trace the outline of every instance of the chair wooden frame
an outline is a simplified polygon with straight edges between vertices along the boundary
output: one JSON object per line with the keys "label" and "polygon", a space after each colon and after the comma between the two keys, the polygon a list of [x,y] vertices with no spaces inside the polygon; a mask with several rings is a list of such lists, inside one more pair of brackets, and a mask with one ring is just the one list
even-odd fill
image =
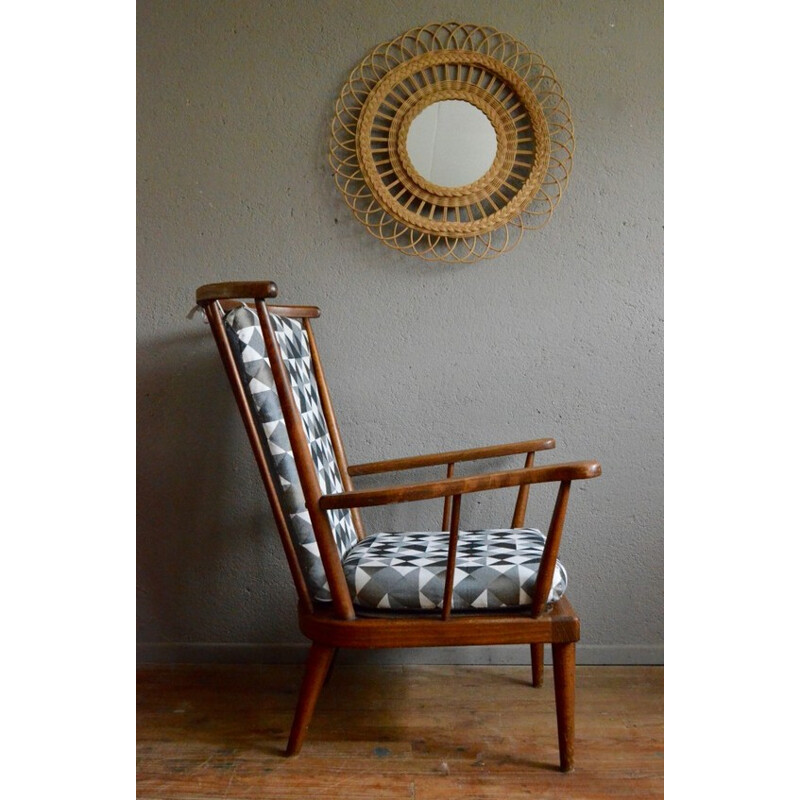
{"label": "chair wooden frame", "polygon": [[[318,698],[339,648],[393,648],[505,644],[530,644],[533,686],[542,685],[545,643],[552,647],[560,768],[568,772],[574,765],[575,644],[580,638],[580,620],[565,596],[550,606],[546,603],[553,578],[572,481],[597,477],[602,471],[597,461],[582,461],[534,467],[534,453],[555,448],[555,441],[550,438],[352,465],[348,464],[310,322],[320,314],[318,307],[266,304],[278,294],[273,281],[212,283],[197,288],[196,301],[205,313],[221,355],[271,507],[298,596],[299,627],[312,643],[286,751],[291,756],[300,751]],[[439,615],[404,613],[366,615],[353,605],[327,513],[331,509],[350,508],[358,539],[365,535],[359,509],[363,507],[433,499],[444,499],[442,529],[450,532],[443,610]],[[558,489],[530,609],[505,612],[451,613],[451,607],[461,501],[463,494],[519,486],[511,527],[523,526],[530,484],[558,482]],[[244,302],[256,309],[302,487],[332,599],[331,603],[314,602],[306,585],[272,477],[255,417],[224,328],[223,312]],[[270,313],[301,319],[308,337],[312,363],[344,490],[337,494],[323,495],[274,331],[269,321]],[[447,472],[445,479],[362,490],[354,489],[353,477],[445,465]],[[459,477],[454,475],[455,464],[516,454],[525,454],[524,468]]]}

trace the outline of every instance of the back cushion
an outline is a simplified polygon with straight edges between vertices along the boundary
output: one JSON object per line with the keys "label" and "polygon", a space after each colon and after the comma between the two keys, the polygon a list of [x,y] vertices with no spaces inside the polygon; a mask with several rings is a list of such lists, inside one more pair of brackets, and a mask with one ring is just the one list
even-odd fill
{"label": "back cushion", "polygon": [[[260,428],[270,469],[305,579],[311,596],[318,600],[330,601],[330,594],[319,551],[305,503],[294,458],[257,316],[253,310],[243,306],[227,313],[224,318],[226,331]],[[311,361],[307,335],[299,319],[269,315],[291,383],[295,401],[299,410],[323,493],[340,493],[343,486],[326,421],[324,417]],[[357,538],[349,509],[329,511],[328,516],[341,557],[356,543]]]}

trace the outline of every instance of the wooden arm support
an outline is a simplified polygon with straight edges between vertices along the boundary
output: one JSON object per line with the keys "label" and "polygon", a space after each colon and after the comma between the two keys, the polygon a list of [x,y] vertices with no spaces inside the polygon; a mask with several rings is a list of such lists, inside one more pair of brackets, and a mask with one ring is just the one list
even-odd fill
{"label": "wooden arm support", "polygon": [[567,481],[594,478],[601,474],[600,464],[595,461],[580,461],[515,470],[501,471],[472,476],[447,478],[443,480],[323,495],[319,501],[319,508],[324,511],[342,508],[354,508],[424,500],[522,485],[558,481]]}
{"label": "wooden arm support", "polygon": [[387,460],[351,465],[348,470],[351,476],[356,476],[418,468],[518,454],[553,449],[557,443],[551,437],[528,441],[432,454],[423,455]]}

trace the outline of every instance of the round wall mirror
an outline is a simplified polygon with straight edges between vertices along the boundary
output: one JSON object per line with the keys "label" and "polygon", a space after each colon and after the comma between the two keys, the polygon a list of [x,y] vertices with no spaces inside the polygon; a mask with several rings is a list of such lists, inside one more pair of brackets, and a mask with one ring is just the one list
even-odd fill
{"label": "round wall mirror", "polygon": [[574,146],[571,113],[557,79],[540,57],[513,38],[490,27],[450,21],[415,28],[374,48],[352,71],[337,100],[331,125],[330,160],[337,186],[357,220],[377,239],[402,253],[436,261],[464,263],[496,256],[516,246],[524,232],[546,224],[565,190],[571,169]]}
{"label": "round wall mirror", "polygon": [[460,187],[474,182],[487,173],[494,162],[497,152],[497,134],[486,114],[470,103],[462,100],[443,100],[432,104],[423,109],[410,123],[405,144],[411,164],[422,177],[433,184],[444,187]]}

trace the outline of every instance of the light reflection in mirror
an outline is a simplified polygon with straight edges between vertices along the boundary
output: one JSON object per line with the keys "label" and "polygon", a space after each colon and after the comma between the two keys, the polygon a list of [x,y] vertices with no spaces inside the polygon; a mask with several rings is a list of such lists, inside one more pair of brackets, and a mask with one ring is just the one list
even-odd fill
{"label": "light reflection in mirror", "polygon": [[410,159],[417,172],[425,179],[434,184],[445,187],[457,187],[472,183],[485,174],[493,163],[497,149],[497,135],[487,116],[473,104],[460,100],[444,100],[432,104],[424,109],[410,124],[407,135],[406,148]]}

